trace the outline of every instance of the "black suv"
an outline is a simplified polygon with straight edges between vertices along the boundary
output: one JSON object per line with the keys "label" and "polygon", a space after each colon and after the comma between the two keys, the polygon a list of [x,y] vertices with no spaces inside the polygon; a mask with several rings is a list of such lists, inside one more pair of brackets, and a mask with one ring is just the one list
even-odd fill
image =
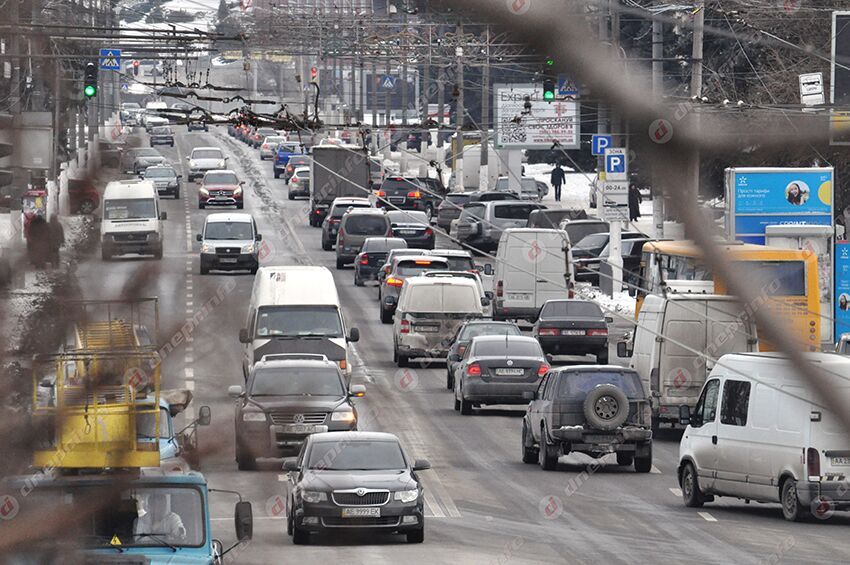
{"label": "black suv", "polygon": [[[411,177],[392,176],[385,179],[376,193],[378,206],[392,209],[417,210],[425,212],[429,219],[432,218],[442,200],[441,190],[435,190],[434,183],[422,184],[427,181]],[[426,179],[431,182],[436,179]]]}
{"label": "black suv", "polygon": [[338,366],[323,355],[305,354],[277,354],[265,356],[253,366],[247,380],[245,389],[238,385],[229,387],[229,395],[236,399],[236,459],[239,470],[250,470],[256,468],[256,458],[295,456],[299,451],[304,441],[309,435],[320,432],[357,430],[358,415],[351,398],[365,396],[365,386],[352,384],[350,390],[346,388],[345,379]]}
{"label": "black suv", "polygon": [[535,393],[528,393],[531,401],[523,420],[522,435],[522,459],[524,463],[538,462],[544,470],[554,470],[560,456],[575,452],[584,453],[596,458],[615,452],[618,466],[634,465],[637,472],[648,473],[652,467],[651,407],[637,371],[617,366],[607,365],[601,366],[579,365],[553,369],[544,377]]}

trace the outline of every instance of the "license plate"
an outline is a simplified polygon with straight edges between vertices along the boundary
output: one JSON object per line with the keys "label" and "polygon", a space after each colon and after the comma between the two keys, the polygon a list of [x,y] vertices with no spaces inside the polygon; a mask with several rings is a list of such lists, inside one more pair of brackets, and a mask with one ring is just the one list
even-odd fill
{"label": "license plate", "polygon": [[281,426],[283,432],[293,434],[309,434],[325,432],[328,430],[328,427],[323,425],[305,424],[291,424],[287,425]]}
{"label": "license plate", "polygon": [[222,263],[229,264],[233,264],[237,263],[237,259],[235,258],[221,258],[220,261]]}
{"label": "license plate", "polygon": [[439,326],[424,326],[416,325],[414,327],[414,331],[422,333],[435,333],[439,332]]}
{"label": "license plate", "polygon": [[414,230],[398,230],[398,233],[401,235],[408,235],[408,236],[412,235],[416,235],[417,232]]}
{"label": "license plate", "polygon": [[341,514],[343,518],[379,518],[381,515],[379,507],[372,507],[360,508],[356,507],[354,508],[342,508]]}
{"label": "license plate", "polygon": [[568,335],[572,336],[585,335],[585,330],[562,330],[561,333],[563,335]]}
{"label": "license plate", "polygon": [[850,466],[850,457],[832,457],[831,459],[831,463],[832,465],[841,466]]}
{"label": "license plate", "polygon": [[525,370],[522,368],[497,368],[495,371],[496,375],[505,376],[519,376],[524,375]]}
{"label": "license plate", "polygon": [[511,300],[526,301],[531,299],[531,295],[529,294],[524,294],[508,293],[507,296],[509,300]]}

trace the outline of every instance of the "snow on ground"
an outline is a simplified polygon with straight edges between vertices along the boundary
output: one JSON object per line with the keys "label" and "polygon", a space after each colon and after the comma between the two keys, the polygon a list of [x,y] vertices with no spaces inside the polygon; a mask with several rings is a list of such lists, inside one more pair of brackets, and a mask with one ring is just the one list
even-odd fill
{"label": "snow on ground", "polygon": [[579,284],[576,288],[576,294],[581,298],[594,301],[604,310],[606,314],[611,314],[617,317],[621,316],[629,320],[633,320],[636,308],[636,299],[625,292],[621,292],[615,293],[613,297],[609,297],[598,288],[585,284]]}

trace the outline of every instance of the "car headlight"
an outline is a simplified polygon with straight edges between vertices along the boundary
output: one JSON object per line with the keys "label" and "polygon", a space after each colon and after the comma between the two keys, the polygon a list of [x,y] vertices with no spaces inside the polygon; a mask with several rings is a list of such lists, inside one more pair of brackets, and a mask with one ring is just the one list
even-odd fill
{"label": "car headlight", "polygon": [[244,412],[242,418],[244,422],[266,422],[266,417],[265,413],[261,412]]}
{"label": "car headlight", "polygon": [[332,412],[331,421],[346,422],[350,423],[356,421],[356,416],[353,410],[349,409]]}
{"label": "car headlight", "polygon": [[209,243],[202,243],[201,248],[201,253],[215,253],[215,246]]}
{"label": "car headlight", "polygon": [[399,501],[403,503],[409,503],[413,502],[417,500],[419,496],[419,489],[411,489],[413,490],[396,491],[394,494],[394,500]]}
{"label": "car headlight", "polygon": [[240,187],[238,187],[234,189],[233,194],[234,196],[238,196],[242,194],[242,188]]}
{"label": "car headlight", "polygon": [[317,503],[322,502],[327,500],[327,495],[325,492],[313,491],[301,491],[300,495],[303,501],[309,503]]}
{"label": "car headlight", "polygon": [[250,243],[250,244],[243,245],[240,251],[241,253],[245,254],[249,253],[253,253],[255,249],[255,245],[254,243]]}
{"label": "car headlight", "polygon": [[224,160],[220,160],[217,168],[222,169],[225,167],[225,162]]}
{"label": "car headlight", "polygon": [[196,163],[192,160],[191,161],[190,159],[189,164],[190,169],[197,169],[197,167]]}
{"label": "car headlight", "polygon": [[199,193],[205,196],[208,196],[209,194],[209,193],[208,189],[201,187],[197,190],[199,190]]}

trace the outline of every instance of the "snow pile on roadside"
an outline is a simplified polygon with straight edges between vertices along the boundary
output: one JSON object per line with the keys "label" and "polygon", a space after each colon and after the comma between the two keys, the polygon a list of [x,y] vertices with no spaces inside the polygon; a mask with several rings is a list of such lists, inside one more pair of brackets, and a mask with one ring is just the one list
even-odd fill
{"label": "snow pile on roadside", "polygon": [[559,207],[575,209],[585,209],[590,211],[589,204],[591,185],[595,175],[576,172],[568,167],[562,167],[565,171],[565,181],[562,187],[562,198],[559,203],[555,203],[554,196],[554,190],[550,182],[551,173],[553,169],[552,165],[544,163],[538,164],[525,164],[525,176],[533,178],[546,184],[550,189],[548,195],[543,199],[543,203],[553,207]]}
{"label": "snow pile on roadside", "polygon": [[579,285],[576,289],[576,293],[580,298],[596,302],[603,310],[607,314],[613,313],[618,314],[629,319],[634,319],[636,308],[636,299],[625,292],[621,292],[615,293],[613,297],[609,297],[599,289],[591,286]]}
{"label": "snow pile on roadside", "polygon": [[27,280],[27,285],[20,289],[10,290],[3,302],[3,318],[5,322],[3,330],[3,340],[6,352],[25,352],[25,337],[32,329],[31,325],[35,317],[34,313],[42,309],[54,291],[55,277],[49,272],[37,272],[32,275],[32,280]]}

